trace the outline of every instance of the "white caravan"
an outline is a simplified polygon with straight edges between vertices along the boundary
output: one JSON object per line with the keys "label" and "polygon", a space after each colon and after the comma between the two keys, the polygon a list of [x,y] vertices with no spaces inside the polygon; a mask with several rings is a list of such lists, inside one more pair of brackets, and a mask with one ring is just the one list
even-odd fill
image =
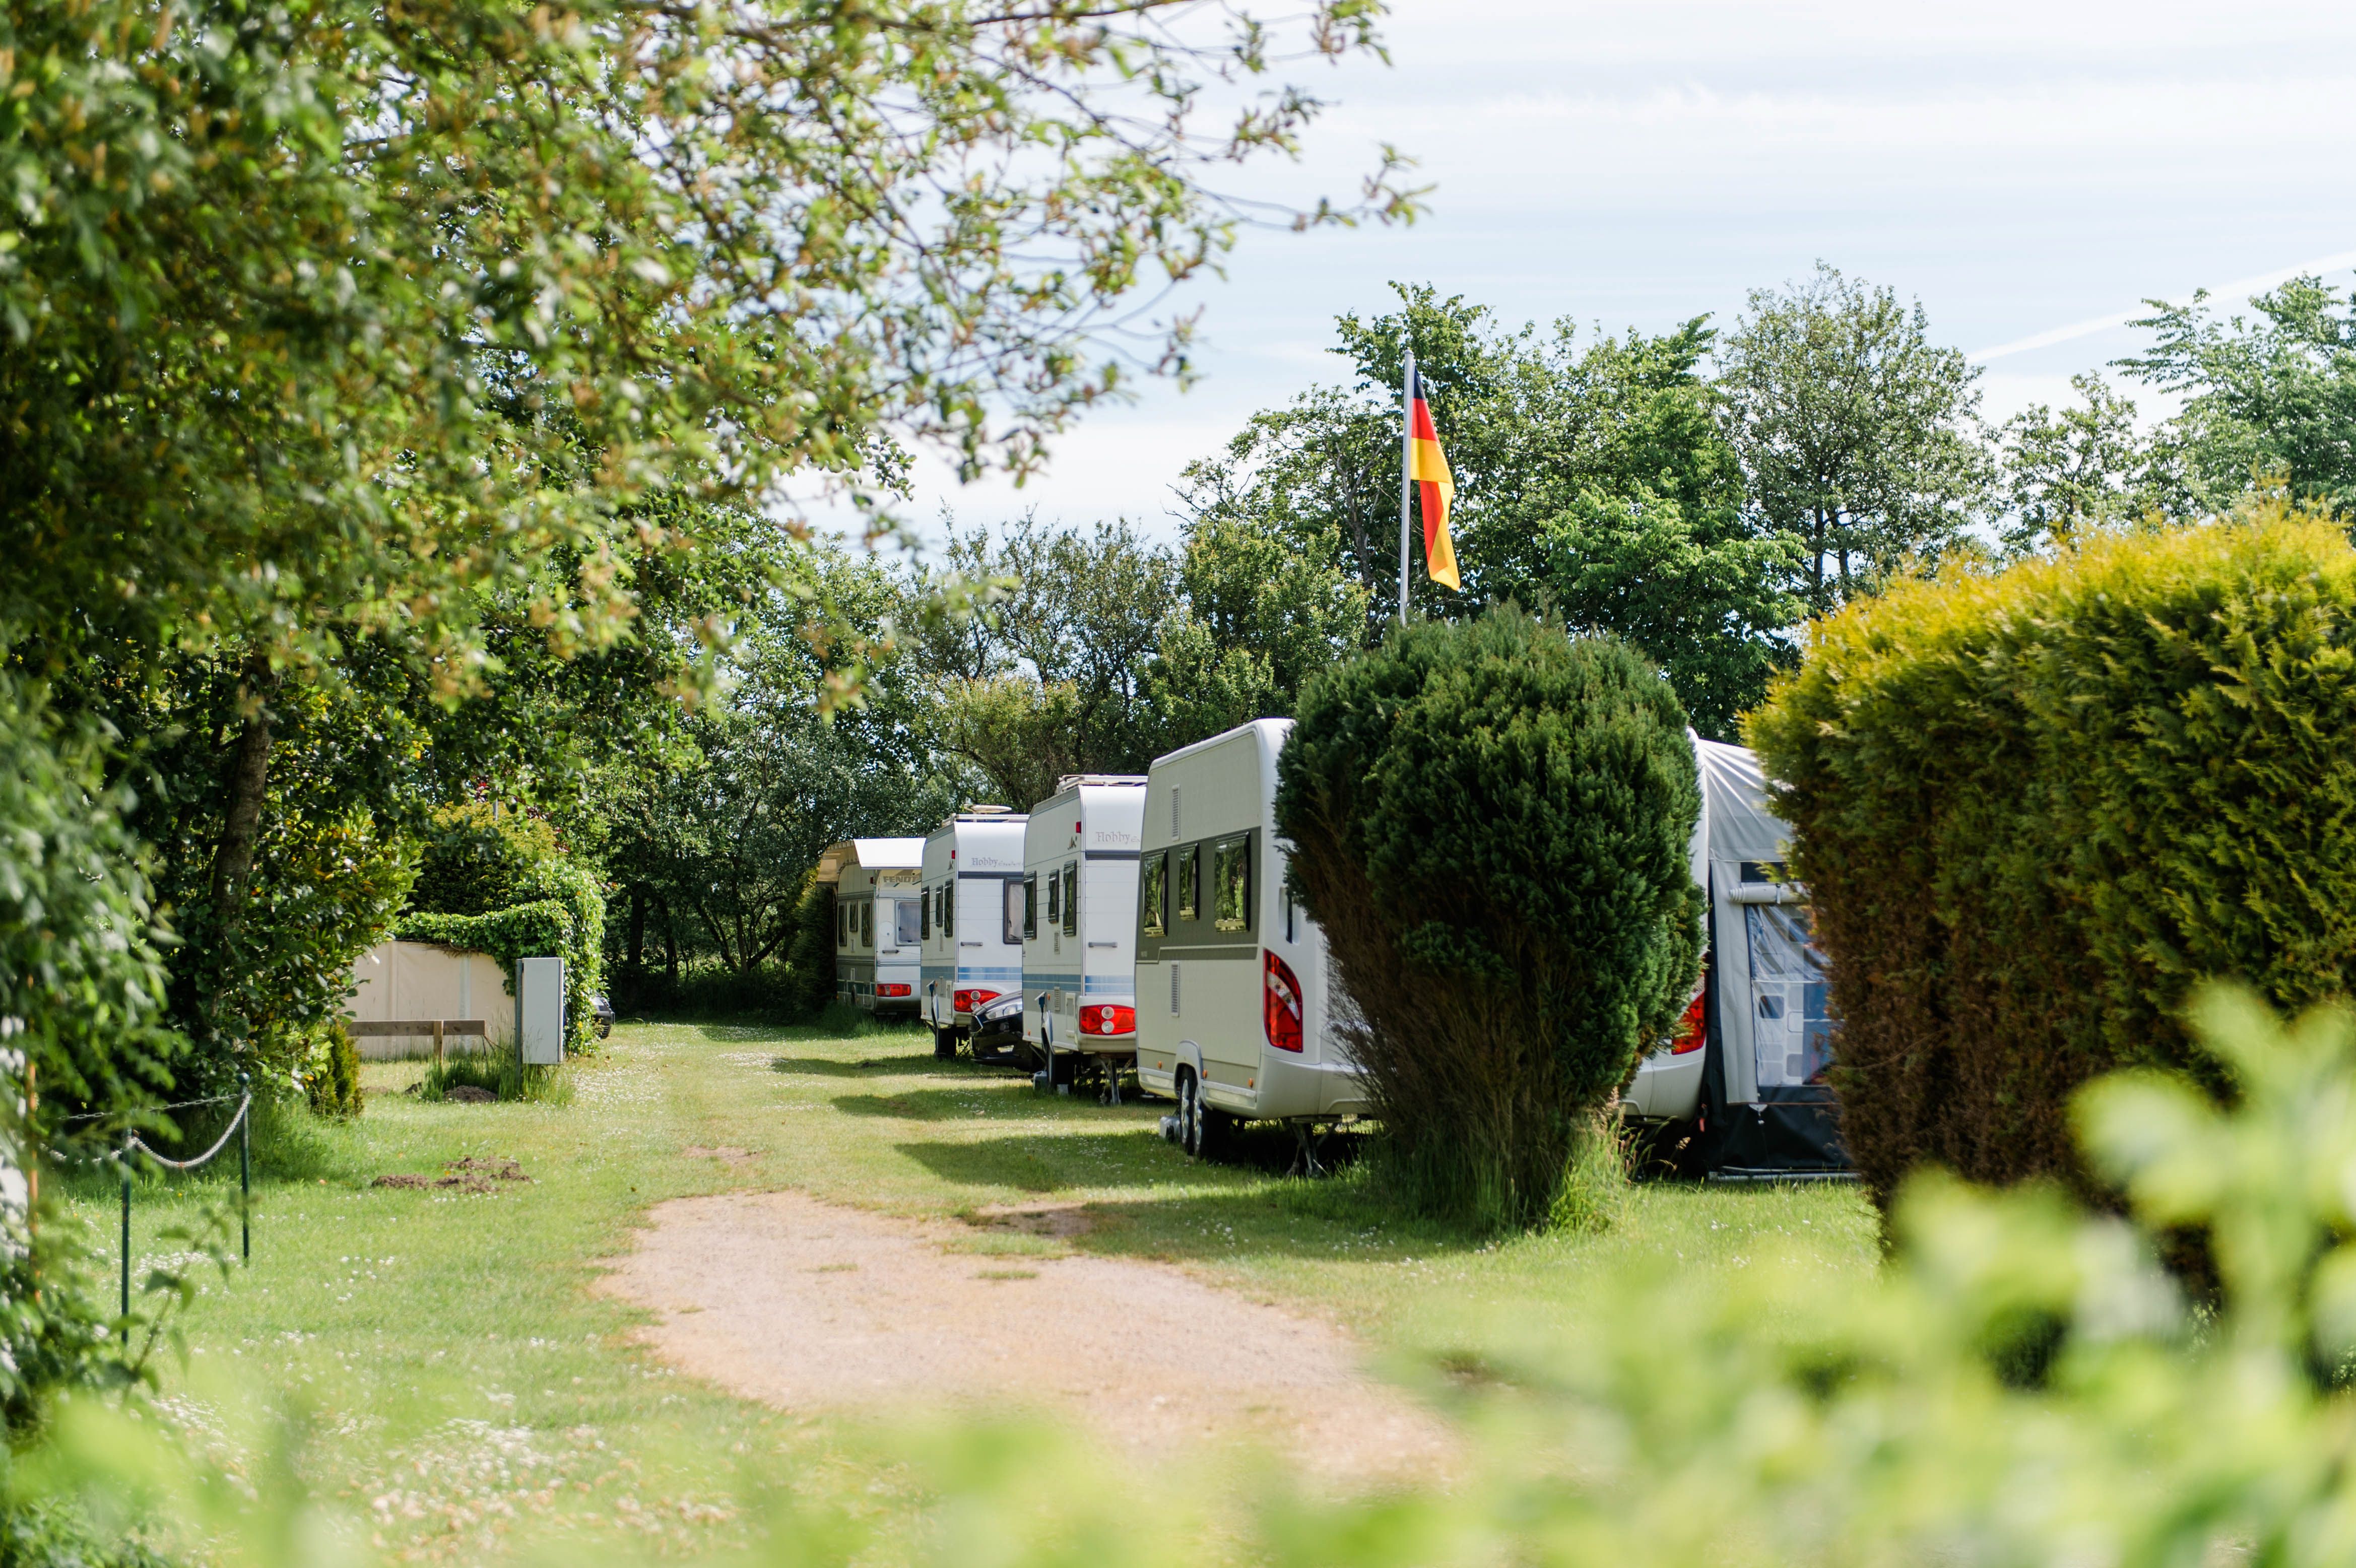
{"label": "white caravan", "polygon": [[880,1014],[916,1013],[920,975],[918,873],[925,840],[912,837],[855,839],[832,845],[820,856],[817,879],[835,886],[835,995],[864,1010]]}
{"label": "white caravan", "polygon": [[1290,720],[1259,719],[1154,760],[1149,771],[1136,919],[1137,1069],[1141,1087],[1179,1101],[1170,1130],[1190,1155],[1206,1155],[1234,1121],[1282,1120],[1305,1132],[1309,1123],[1347,1120],[1365,1112],[1365,1088],[1333,1025],[1346,1001],[1332,984],[1323,933],[1284,892],[1284,859],[1273,820],[1277,757],[1291,728]]}
{"label": "white caravan", "polygon": [[1800,1174],[1839,1171],[1848,1163],[1838,1144],[1836,1104],[1826,1081],[1837,1035],[1822,958],[1814,947],[1805,889],[1783,875],[1789,828],[1767,809],[1764,779],[1754,755],[1741,746],[1695,740],[1704,807],[1691,852],[1695,882],[1708,891],[1708,946],[1705,984],[1676,1041],[1643,1061],[1623,1101],[1631,1117],[1658,1123],[1709,1122],[1701,1146],[1705,1163],[1720,1174]]}
{"label": "white caravan", "polygon": [[1117,1097],[1118,1074],[1136,1056],[1136,946],[1139,868],[1148,779],[1139,776],[1081,775],[1064,778],[1055,795],[1032,807],[1026,825],[1023,904],[1023,1029],[1027,1048],[1044,1065],[1048,1083],[1072,1082],[1074,1069],[1091,1058],[1104,1074],[1108,1099]]}
{"label": "white caravan", "polygon": [[922,1016],[933,1032],[937,1057],[951,1057],[972,1026],[974,1008],[1000,996],[1019,993],[1023,979],[1021,928],[1025,817],[999,806],[976,806],[944,821],[923,843],[919,929],[922,950]]}

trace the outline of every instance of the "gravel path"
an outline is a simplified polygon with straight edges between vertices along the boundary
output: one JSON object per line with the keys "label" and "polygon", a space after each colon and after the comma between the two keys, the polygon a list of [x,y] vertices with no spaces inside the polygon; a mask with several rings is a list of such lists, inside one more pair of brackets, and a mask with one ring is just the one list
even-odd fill
{"label": "gravel path", "polygon": [[[977,1234],[967,1225],[905,1220],[823,1203],[800,1193],[685,1198],[657,1206],[634,1253],[615,1262],[603,1288],[658,1315],[642,1337],[667,1363],[730,1391],[789,1411],[847,1410],[868,1415],[924,1413],[959,1404],[997,1413],[1023,1409],[1060,1412],[1141,1454],[1166,1457],[1202,1441],[1248,1435],[1268,1442],[1314,1473],[1346,1480],[1426,1478],[1451,1468],[1454,1444],[1442,1421],[1361,1371],[1359,1348],[1336,1326],[1240,1298],[1167,1264],[1096,1257],[984,1256],[948,1250]],[[1054,1232],[1080,1216],[1051,1208],[1001,1217],[1011,1228]]]}

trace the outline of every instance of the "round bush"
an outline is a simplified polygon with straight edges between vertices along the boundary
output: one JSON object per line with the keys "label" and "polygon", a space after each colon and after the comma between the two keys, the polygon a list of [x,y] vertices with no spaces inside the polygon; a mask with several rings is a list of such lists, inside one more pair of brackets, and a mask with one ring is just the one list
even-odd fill
{"label": "round bush", "polygon": [[1936,1163],[1980,1182],[2056,1175],[2092,1193],[2072,1149],[2067,1102],[2078,1084],[2122,1064],[2176,1069],[2227,1093],[2224,1072],[2195,1047],[2179,1012],[2202,977],[2232,977],[2288,1009],[2347,992],[2356,935],[2356,562],[2340,528],[2270,508],[2188,531],[2114,538],[1999,575],[1913,584],[1854,607],[1815,628],[1804,662],[1751,719],[1750,735],[1794,834],[1794,870],[1807,883],[1844,1031],[1834,1076],[1847,1146],[1885,1208],[1909,1168]]}
{"label": "round bush", "polygon": [[1483,1226],[1542,1224],[1553,1215],[1581,1140],[1650,1043],[1667,1035],[1698,973],[1703,905],[1687,860],[1700,799],[1684,713],[1655,669],[1617,640],[1580,638],[1506,606],[1469,623],[1422,623],[1397,632],[1384,648],[1323,673],[1305,688],[1280,762],[1276,820],[1295,848],[1290,875],[1296,894],[1324,930],[1336,982],[1360,1015],[1344,1027],[1384,1127],[1386,1169],[1412,1208]]}

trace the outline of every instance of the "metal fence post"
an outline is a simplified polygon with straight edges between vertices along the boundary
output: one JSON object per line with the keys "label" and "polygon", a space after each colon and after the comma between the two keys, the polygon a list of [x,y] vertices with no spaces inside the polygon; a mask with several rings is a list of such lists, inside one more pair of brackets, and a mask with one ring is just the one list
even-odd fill
{"label": "metal fence post", "polygon": [[241,1259],[250,1267],[251,1254],[251,1073],[241,1069],[238,1075],[243,1100],[240,1112]]}
{"label": "metal fence post", "polygon": [[121,1235],[121,1312],[123,1319],[122,1334],[124,1344],[128,1343],[130,1309],[132,1174],[131,1157],[134,1138],[126,1135],[122,1153]]}

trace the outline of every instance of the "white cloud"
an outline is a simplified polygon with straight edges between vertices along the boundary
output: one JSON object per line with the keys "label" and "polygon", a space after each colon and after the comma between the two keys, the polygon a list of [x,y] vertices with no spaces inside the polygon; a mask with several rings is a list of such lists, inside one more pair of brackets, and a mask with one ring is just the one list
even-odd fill
{"label": "white cloud", "polygon": [[1398,0],[1386,27],[1396,67],[1307,68],[1301,79],[1336,104],[1301,163],[1245,172],[1240,194],[1295,202],[1349,191],[1384,140],[1420,156],[1431,215],[1410,229],[1248,235],[1220,283],[1189,286],[1161,313],[1205,306],[1195,392],[1149,387],[1135,408],[1100,413],[1058,444],[1049,471],[1029,487],[956,487],[936,465],[921,474],[920,511],[992,521],[1036,505],[1042,516],[1080,521],[1123,514],[1164,529],[1177,468],[1221,443],[1246,413],[1348,372],[1326,349],[1334,314],[1387,309],[1387,279],[1420,280],[1491,306],[1506,324],[1561,317],[1658,330],[1706,311],[1729,323],[1751,288],[1803,275],[1819,257],[1925,303],[1935,335],[2003,364],[1984,384],[1991,414],[2069,399],[2068,377],[2138,346],[2122,323],[2149,296],[2249,293],[2304,256],[2327,268],[2355,261],[2356,166],[2345,157],[2345,105],[2356,93],[2356,7],[2284,3],[2067,4],[2060,0],[1979,0],[1970,6],[1736,0]]}

